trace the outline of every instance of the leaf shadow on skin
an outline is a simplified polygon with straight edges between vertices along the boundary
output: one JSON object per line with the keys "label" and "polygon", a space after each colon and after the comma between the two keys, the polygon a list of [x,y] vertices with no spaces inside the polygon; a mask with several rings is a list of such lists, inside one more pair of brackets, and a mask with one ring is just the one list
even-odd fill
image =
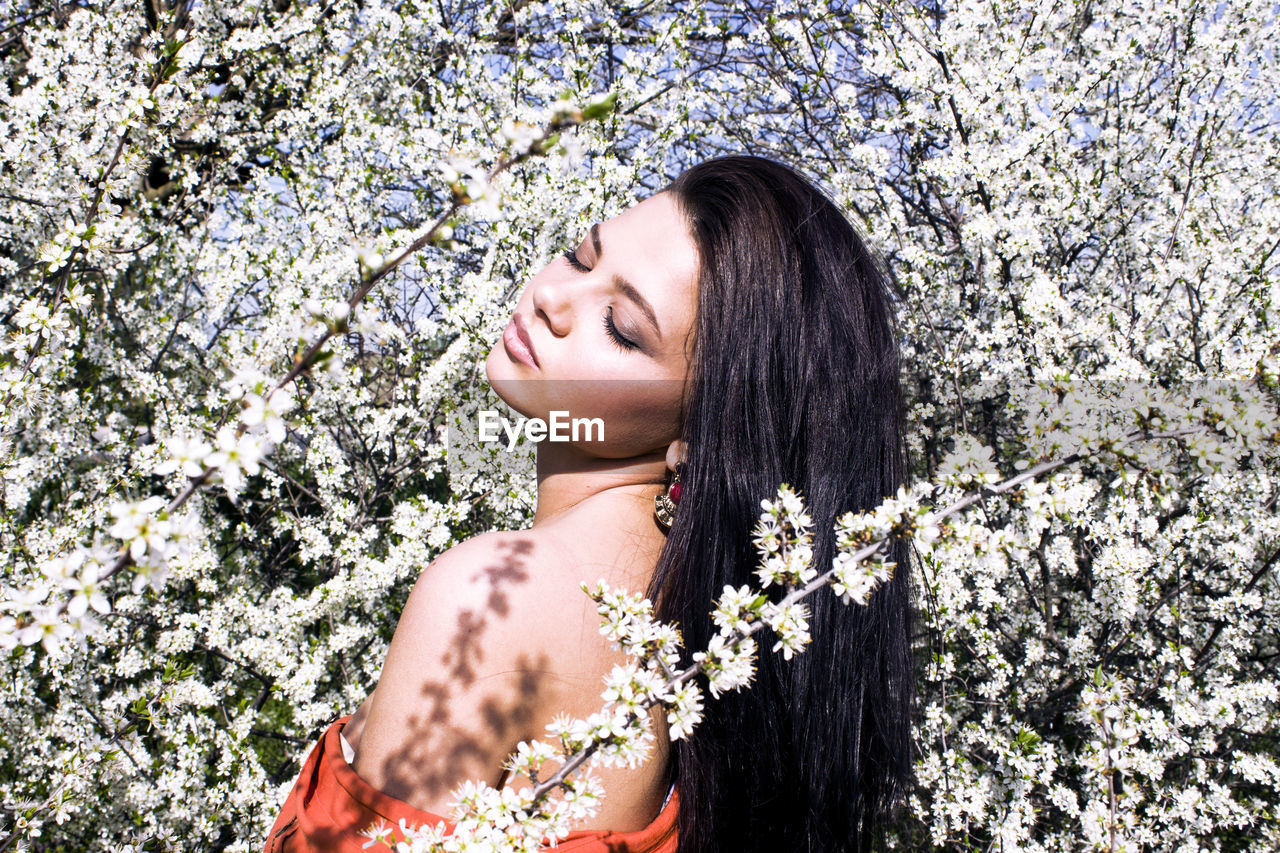
{"label": "leaf shadow on skin", "polygon": [[525,730],[532,721],[542,676],[548,663],[544,655],[534,660],[522,655],[518,663],[515,695],[503,695],[506,691],[485,697],[475,711],[464,718],[454,713],[450,706],[450,689],[448,683],[424,682],[422,689],[424,712],[406,721],[403,747],[384,758],[381,764],[384,791],[394,796],[406,790],[425,791],[432,801],[442,802],[463,782],[476,777],[475,766],[484,760],[492,741],[509,738],[513,732]]}
{"label": "leaf shadow on skin", "polygon": [[[514,667],[491,692],[476,695],[485,654],[483,636],[495,621],[510,618],[518,589],[529,581],[528,560],[534,546],[527,539],[499,544],[499,560],[471,572],[468,581],[488,584],[488,593],[481,606],[460,612],[440,660],[424,662],[424,677],[419,690],[419,710],[408,717],[399,739],[403,745],[378,761],[379,790],[415,805],[406,792],[412,791],[417,802],[449,803],[451,792],[468,779],[479,779],[494,769],[487,758],[495,741],[507,741],[530,729],[551,663],[545,654],[519,656]],[[310,840],[328,850],[358,849],[368,838],[360,835],[368,825],[313,828]],[[459,693],[469,693],[464,708],[454,707]],[[444,812],[448,808],[441,806],[432,811]]]}
{"label": "leaf shadow on skin", "polygon": [[526,539],[499,543],[498,547],[502,555],[497,563],[481,567],[472,574],[469,580],[474,583],[484,579],[490,586],[485,608],[479,611],[467,610],[458,615],[457,628],[442,663],[447,667],[451,678],[468,687],[474,682],[476,676],[472,665],[480,660],[480,640],[491,616],[504,620],[512,612],[508,588],[521,586],[530,579],[526,566],[534,545]]}

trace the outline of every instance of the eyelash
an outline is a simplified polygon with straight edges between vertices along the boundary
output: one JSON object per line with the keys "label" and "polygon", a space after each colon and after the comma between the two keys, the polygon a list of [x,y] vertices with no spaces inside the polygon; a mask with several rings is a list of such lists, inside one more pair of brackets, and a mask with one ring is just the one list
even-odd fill
{"label": "eyelash", "polygon": [[580,272],[589,272],[590,268],[583,264],[577,257],[576,250],[572,248],[564,252],[564,257],[572,268]]}
{"label": "eyelash", "polygon": [[606,332],[609,336],[621,349],[628,350],[640,349],[637,344],[622,336],[618,331],[616,326],[613,321],[613,307],[609,305],[604,316],[604,325]]}
{"label": "eyelash", "polygon": [[[625,350],[632,350],[639,349],[639,345],[622,336],[613,321],[613,307],[609,306],[603,318],[605,331],[618,347]],[[564,252],[564,257],[571,267],[580,272],[587,272],[591,270],[577,258],[576,250],[572,248]]]}

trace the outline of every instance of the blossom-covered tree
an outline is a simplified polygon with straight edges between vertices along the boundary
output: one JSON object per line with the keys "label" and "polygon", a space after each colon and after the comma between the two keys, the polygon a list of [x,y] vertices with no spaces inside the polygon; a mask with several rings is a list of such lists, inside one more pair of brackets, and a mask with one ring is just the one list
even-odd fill
{"label": "blossom-covered tree", "polygon": [[[924,484],[881,518],[909,518],[922,496],[939,508],[970,501],[919,542],[920,718],[916,789],[891,845],[956,849],[1274,849],[1280,842],[1278,548],[1276,422],[1277,104],[1276,7],[1264,2],[913,3],[515,2],[147,0],[3,0],[0,12],[0,316],[0,657],[0,849],[255,850],[316,732],[367,695],[410,585],[436,554],[474,533],[527,520],[533,484],[504,456],[448,445],[447,424],[476,395],[474,375],[521,281],[583,228],[659,187],[686,163],[731,150],[778,156],[818,177],[880,252],[898,285],[914,465]],[[804,653],[803,598],[773,609],[746,588],[718,602],[726,644],[699,652],[707,694],[664,692],[678,721],[746,677],[750,660],[732,633],[761,618],[774,626],[757,653]],[[887,569],[851,556],[888,530],[849,520],[834,592],[857,605]],[[596,590],[611,626],[624,630],[642,604]],[[770,581],[797,590],[831,567],[796,565]],[[613,707],[628,696],[633,673],[605,688]],[[566,724],[567,743],[587,748],[582,731]]]}

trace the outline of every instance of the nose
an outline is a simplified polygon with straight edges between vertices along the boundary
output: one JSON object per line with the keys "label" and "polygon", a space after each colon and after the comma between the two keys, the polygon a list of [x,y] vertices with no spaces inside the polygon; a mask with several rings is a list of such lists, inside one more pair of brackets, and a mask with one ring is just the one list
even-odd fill
{"label": "nose", "polygon": [[561,337],[568,334],[573,324],[574,306],[574,283],[553,269],[546,269],[531,283],[532,299],[535,317],[542,317],[554,335]]}

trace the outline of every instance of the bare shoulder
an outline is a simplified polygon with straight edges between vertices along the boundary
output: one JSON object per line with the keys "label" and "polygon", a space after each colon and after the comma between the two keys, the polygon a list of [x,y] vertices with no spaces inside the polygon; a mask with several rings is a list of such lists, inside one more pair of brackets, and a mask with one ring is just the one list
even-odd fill
{"label": "bare shoulder", "polygon": [[551,708],[563,703],[564,684],[580,675],[597,684],[607,643],[585,623],[595,610],[563,562],[572,557],[555,537],[534,530],[490,533],[468,539],[439,556],[420,575],[399,618],[377,688],[352,722],[358,774],[375,786],[419,808],[439,813],[448,810],[449,792],[468,779],[482,779],[496,785],[504,759],[520,741],[542,736]]}
{"label": "bare shoulder", "polygon": [[490,612],[499,620],[513,615],[510,596],[536,584],[536,567],[545,557],[546,546],[539,543],[539,536],[533,531],[503,532],[482,534],[463,541],[439,555],[420,575],[400,620],[414,618],[447,607]]}
{"label": "bare shoulder", "polygon": [[462,618],[469,629],[485,628],[489,639],[519,639],[524,649],[559,645],[565,639],[566,617],[594,613],[594,606],[579,586],[583,580],[595,581],[601,561],[554,531],[526,530],[492,532],[473,537],[444,552],[420,575],[399,622],[407,627],[438,630],[440,617],[447,612]]}

